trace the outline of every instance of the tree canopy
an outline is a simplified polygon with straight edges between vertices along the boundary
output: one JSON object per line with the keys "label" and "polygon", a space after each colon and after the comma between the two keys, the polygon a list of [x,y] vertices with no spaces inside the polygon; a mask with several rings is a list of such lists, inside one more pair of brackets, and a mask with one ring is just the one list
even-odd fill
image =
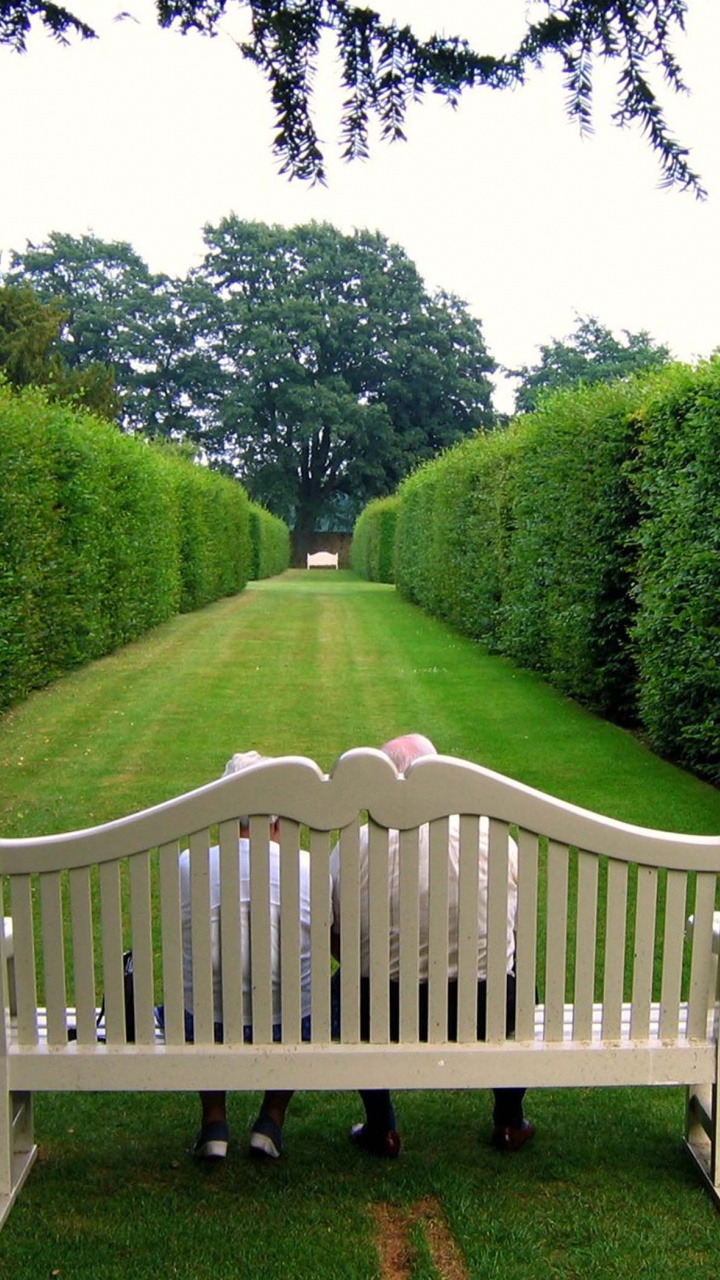
{"label": "tree canopy", "polygon": [[[670,133],[652,81],[658,76],[675,91],[684,89],[681,70],[673,51],[672,38],[684,27],[687,0],[547,0],[539,6],[528,5],[526,32],[516,49],[501,57],[476,51],[462,35],[418,38],[410,26],[384,20],[376,10],[340,0],[155,0],[160,25],[214,35],[227,12],[245,10],[250,32],[240,46],[242,54],[258,66],[269,82],[278,125],[273,145],[285,172],[297,177],[324,180],[325,161],[313,120],[314,77],[322,40],[334,41],[344,97],[340,123],[346,158],[367,155],[370,121],[378,120],[383,138],[401,139],[407,106],[429,89],[455,104],[464,90],[480,86],[503,90],[523,83],[529,72],[556,55],[563,67],[568,111],[586,133],[591,128],[594,68],[598,62],[612,62],[617,68],[617,91],[614,121],[621,126],[636,121],[659,158],[664,183],[704,193],[690,165],[687,150]],[[0,6],[0,41],[23,51],[34,19],[61,42],[74,35],[86,38],[94,36],[92,28],[65,6],[43,0],[6,0]]]}
{"label": "tree canopy", "polygon": [[377,233],[359,231],[345,236],[329,225],[313,223],[291,229],[240,220],[233,215],[205,229],[205,260],[182,281],[152,275],[130,245],[54,233],[44,245],[29,245],[25,254],[12,254],[8,281],[32,285],[46,302],[60,302],[68,316],[64,356],[81,370],[89,360],[103,360],[114,368],[125,429],[194,443],[213,465],[240,478],[255,499],[295,527],[301,538],[321,521],[351,521],[369,499],[391,492],[409,470],[467,434],[494,425],[489,375],[495,366],[485,347],[481,325],[458,298],[443,292],[430,294],[406,252]]}
{"label": "tree canopy", "polygon": [[61,337],[68,317],[60,302],[54,299],[44,303],[28,284],[0,286],[0,373],[14,390],[31,385],[43,387],[52,399],[73,399],[95,413],[110,419],[117,415],[119,406],[115,393],[112,370],[98,361],[87,360],[81,369],[72,367],[63,359]]}
{"label": "tree canopy", "polygon": [[671,359],[668,347],[656,343],[645,330],[635,333],[622,330],[623,340],[618,340],[611,330],[594,317],[577,318],[574,332],[563,340],[554,339],[539,348],[541,357],[537,364],[507,371],[511,376],[520,380],[515,396],[515,408],[518,413],[533,412],[543,394],[582,382],[586,384],[608,382],[661,367]]}

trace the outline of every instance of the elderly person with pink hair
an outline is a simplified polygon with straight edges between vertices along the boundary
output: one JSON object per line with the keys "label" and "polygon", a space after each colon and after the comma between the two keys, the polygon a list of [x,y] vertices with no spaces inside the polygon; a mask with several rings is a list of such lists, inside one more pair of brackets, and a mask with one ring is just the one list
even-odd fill
{"label": "elderly person with pink hair", "polygon": [[[351,1138],[356,1144],[378,1157],[397,1157],[401,1146],[392,1101],[387,1090],[360,1091],[366,1114],[365,1121],[352,1127]],[[456,816],[449,823],[448,852],[448,1041],[457,1039],[459,820]],[[501,1151],[515,1151],[531,1139],[536,1130],[523,1114],[524,1089],[494,1089],[492,1144]],[[388,843],[388,886],[390,909],[389,965],[390,977],[390,1038],[397,1041],[399,1026],[399,833],[391,830]],[[429,870],[429,828],[420,831],[418,996],[420,1039],[427,1039],[428,1009]],[[479,847],[477,1034],[480,1040],[485,1038],[486,1006],[486,949],[483,943],[487,929],[488,821],[481,819]],[[361,829],[360,850],[360,906],[361,1038],[369,1039],[369,1003],[368,828]],[[515,923],[517,904],[517,845],[510,838],[509,859],[507,942],[507,992],[508,1032],[513,1031],[515,1012]],[[432,742],[421,734],[407,734],[391,740],[381,748],[403,775],[419,757],[438,754]],[[339,934],[341,927],[340,895],[341,861],[337,847],[332,854],[330,866],[333,889],[333,930]]]}

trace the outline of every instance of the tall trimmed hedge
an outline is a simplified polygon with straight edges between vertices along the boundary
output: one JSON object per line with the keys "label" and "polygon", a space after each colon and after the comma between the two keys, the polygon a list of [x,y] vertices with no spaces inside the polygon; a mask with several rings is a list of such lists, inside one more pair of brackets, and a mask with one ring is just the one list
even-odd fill
{"label": "tall trimmed hedge", "polygon": [[507,431],[473,437],[420,469],[401,484],[396,544],[396,581],[402,594],[460,631],[542,673],[565,692],[597,710],[627,723],[634,717],[636,671],[628,636],[634,610],[631,570],[635,553],[636,503],[626,468],[636,446],[632,414],[644,394],[640,381],[562,391],[547,399],[539,411],[513,424]]}
{"label": "tall trimmed hedge", "polygon": [[638,582],[638,613],[634,636],[640,674],[640,706],[642,722],[653,748],[720,785],[720,360],[715,359],[692,370],[679,366],[668,371],[642,406],[639,416],[642,429],[641,462],[637,472],[639,496],[643,505]]}
{"label": "tall trimmed hedge", "polygon": [[372,581],[387,583],[394,583],[395,535],[399,500],[396,496],[373,500],[364,508],[354,526],[350,551],[350,568],[360,576]]}
{"label": "tall trimmed hedge", "polygon": [[73,666],[106,653],[177,613],[242,590],[248,579],[250,559],[248,498],[239,485],[163,450],[120,434],[115,428],[58,403],[49,404],[39,391],[15,393],[0,384],[0,708],[4,708]]}
{"label": "tall trimmed hedge", "polygon": [[637,379],[558,392],[545,400],[529,420],[523,446],[516,459],[512,501],[512,527],[503,592],[500,649],[520,664],[540,671],[562,691],[623,724],[635,721],[637,671],[629,636],[635,610],[633,591],[638,511],[628,469],[636,450],[637,430],[633,416],[649,385]]}
{"label": "tall trimmed hedge", "polygon": [[395,582],[404,597],[522,665],[536,669],[567,694],[620,723],[639,723],[656,750],[718,783],[720,779],[720,357],[693,369],[676,365],[649,378],[565,390],[545,399],[539,409],[502,432],[474,437],[420,468],[399,486],[395,544]]}
{"label": "tall trimmed hedge", "polygon": [[290,543],[290,531],[286,523],[259,505],[251,502],[249,510],[251,554],[250,576],[254,581],[277,575],[289,567],[291,550]]}

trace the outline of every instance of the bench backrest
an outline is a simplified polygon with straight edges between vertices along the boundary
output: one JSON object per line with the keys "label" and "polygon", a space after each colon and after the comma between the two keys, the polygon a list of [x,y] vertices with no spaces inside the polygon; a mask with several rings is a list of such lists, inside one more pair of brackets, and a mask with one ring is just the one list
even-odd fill
{"label": "bench backrest", "polygon": [[309,569],[313,567],[331,567],[338,568],[339,554],[323,551],[319,551],[314,553],[307,553],[306,567]]}
{"label": "bench backrest", "polygon": [[[108,1043],[124,1043],[122,954],[130,946],[134,954],[136,1040],[150,1045],[154,1038],[153,1004],[164,1003],[167,1043],[178,1045],[184,1040],[179,850],[190,848],[195,1042],[212,1044],[212,958],[207,865],[210,845],[221,848],[223,1005],[226,1041],[242,1044],[240,972],[241,938],[237,857],[238,815],[251,814],[251,939],[254,1043],[271,1044],[271,952],[267,860],[268,814],[280,814],[282,930],[281,935],[282,1043],[300,1043],[298,850],[308,848],[311,862],[312,1039],[326,1043],[330,1038],[329,855],[339,838],[342,873],[342,1042],[359,1041],[359,939],[358,849],[362,822],[370,822],[371,1041],[388,1042],[388,900],[386,868],[388,831],[400,830],[401,1040],[417,1042],[417,876],[419,828],[430,824],[429,1040],[440,1043],[445,1037],[447,997],[447,834],[450,815],[460,815],[458,1040],[475,1040],[479,816],[489,818],[488,1042],[504,1041],[508,836],[519,843],[516,1040],[532,1040],[537,992],[545,1004],[544,1038],[562,1040],[565,1001],[574,1001],[574,1037],[589,1038],[594,1002],[602,1002],[602,1037],[619,1038],[622,1001],[632,1001],[632,1037],[646,1036],[652,1000],[660,1001],[662,1033],[678,1037],[680,1000],[688,1001],[688,1036],[706,1039],[708,1004],[715,990],[712,932],[720,859],[720,838],[678,835],[636,828],[583,811],[465,761],[426,756],[400,778],[384,754],[367,748],[345,753],[328,776],[308,759],[287,757],[265,762],[138,814],[93,829],[38,839],[0,841],[0,914],[13,916],[19,1042],[32,1046],[38,1039],[38,1006],[47,1006],[47,1040],[59,1046],[67,1041],[66,1005],[76,1006],[79,1044],[93,1044],[97,1007],[104,992]],[[695,916],[691,937],[684,930],[688,915]],[[7,1031],[0,1021],[0,1050]]]}

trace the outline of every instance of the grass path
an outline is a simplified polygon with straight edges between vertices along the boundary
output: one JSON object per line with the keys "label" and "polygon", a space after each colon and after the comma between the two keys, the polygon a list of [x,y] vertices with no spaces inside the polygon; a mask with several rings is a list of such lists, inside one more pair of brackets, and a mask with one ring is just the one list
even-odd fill
{"label": "grass path", "polygon": [[417,729],[432,737],[440,751],[467,757],[570,800],[640,824],[701,832],[720,831],[720,792],[657,759],[631,735],[591,715],[529,674],[484,651],[398,599],[393,589],[360,582],[343,573],[291,571],[280,578],[257,584],[240,596],[170,622],[143,639],[40,692],[0,720],[0,829],[4,835],[26,835],[101,821],[162,800],[217,776],[231,752],[252,747],[270,755],[288,752],[312,756],[325,768],[351,746],[375,745],[400,732]]}
{"label": "grass path", "polygon": [[[40,1096],[37,1108],[42,1157],[0,1237],[0,1276],[5,1280],[281,1280],[486,1280],[658,1280],[694,1280],[715,1270],[720,1249],[720,1218],[700,1188],[680,1145],[683,1100],[681,1090],[582,1090],[531,1093],[527,1110],[539,1128],[536,1143],[512,1160],[487,1148],[491,1106],[485,1093],[403,1094],[397,1100],[404,1145],[401,1160],[382,1166],[349,1147],[346,1130],[359,1113],[354,1094],[299,1094],[286,1126],[287,1157],[276,1166],[260,1168],[245,1156],[245,1135],[258,1098],[234,1094],[230,1112],[235,1141],[225,1165],[208,1176],[187,1159],[198,1109],[188,1095]],[[569,799],[636,822],[689,830],[720,832],[720,793],[650,755],[634,737],[589,715],[535,679],[456,636],[403,602],[388,588],[357,582],[349,574],[295,571],[193,615],[176,619],[136,644],[66,678],[0,719],[0,830],[5,836],[76,827],[152,803],[216,776],[234,749],[303,753],[328,767],[341,751],[412,729],[424,731],[445,752],[467,756]]]}

